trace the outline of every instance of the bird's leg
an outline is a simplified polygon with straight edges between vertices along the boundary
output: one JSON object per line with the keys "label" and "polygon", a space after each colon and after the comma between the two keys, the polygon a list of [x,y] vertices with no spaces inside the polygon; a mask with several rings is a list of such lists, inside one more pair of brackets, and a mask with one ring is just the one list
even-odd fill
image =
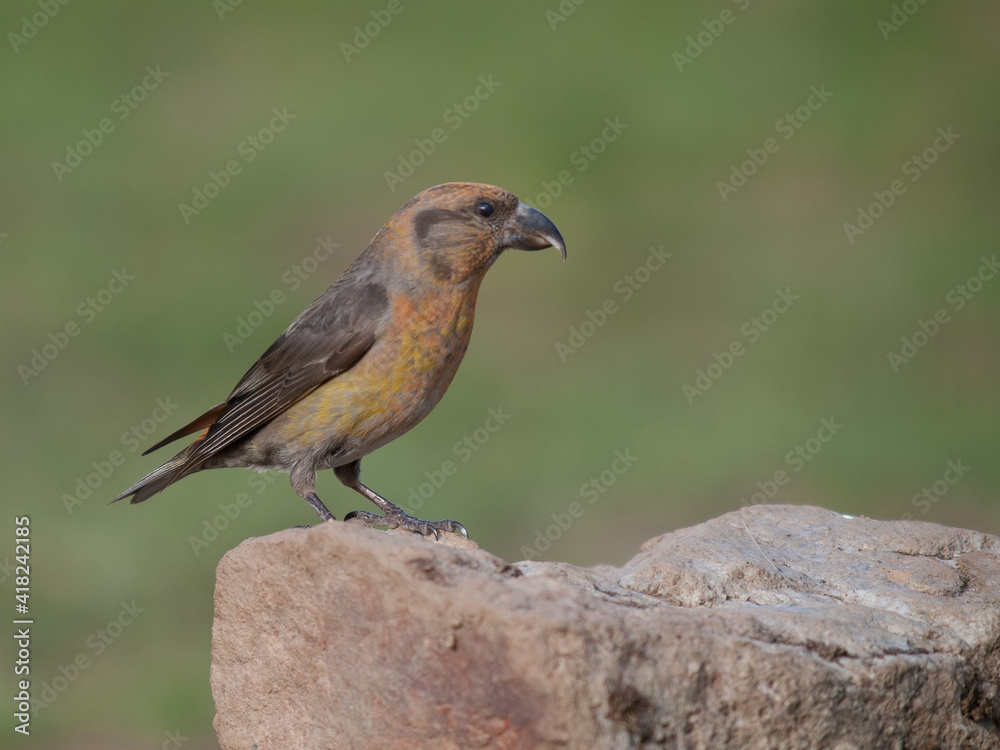
{"label": "bird's leg", "polygon": [[315,492],[310,492],[305,497],[305,498],[317,513],[323,521],[334,520],[335,518],[333,514],[328,510],[324,504],[318,497]]}
{"label": "bird's leg", "polygon": [[443,520],[430,522],[420,520],[406,513],[397,506],[360,482],[360,459],[348,464],[334,468],[334,473],[344,485],[362,494],[376,505],[384,516],[365,511],[355,511],[346,515],[345,520],[357,518],[370,525],[385,525],[388,529],[399,528],[425,535],[433,534],[437,540],[440,531],[460,533],[468,538],[468,532],[461,523],[451,520]]}
{"label": "bird's leg", "polygon": [[296,467],[290,472],[290,479],[294,491],[307,501],[320,517],[322,521],[336,520],[333,515],[315,493],[315,472],[308,469],[303,469]]}

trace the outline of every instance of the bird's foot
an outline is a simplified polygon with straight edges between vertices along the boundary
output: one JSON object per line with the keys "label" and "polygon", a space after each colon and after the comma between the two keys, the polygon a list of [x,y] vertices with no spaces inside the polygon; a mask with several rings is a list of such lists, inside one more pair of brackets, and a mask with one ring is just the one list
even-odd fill
{"label": "bird's foot", "polygon": [[451,520],[423,521],[412,516],[397,508],[387,511],[384,516],[366,511],[353,511],[345,517],[344,522],[356,518],[371,526],[384,526],[390,529],[399,528],[426,536],[431,535],[438,539],[441,531],[460,534],[468,538],[468,533],[465,527],[461,523]]}

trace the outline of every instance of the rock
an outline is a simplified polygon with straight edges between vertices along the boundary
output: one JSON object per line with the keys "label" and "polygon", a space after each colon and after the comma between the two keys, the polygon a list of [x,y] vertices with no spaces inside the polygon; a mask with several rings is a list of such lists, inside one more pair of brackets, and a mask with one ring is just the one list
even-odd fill
{"label": "rock", "polygon": [[877,521],[804,506],[755,506],[649,540],[626,566],[582,569],[563,563],[524,562],[512,565],[451,534],[442,543],[335,522],[248,540],[225,556],[218,567],[211,672],[218,736],[224,750],[274,750],[346,748],[802,748],[1000,748],[1000,537],[921,522]]}

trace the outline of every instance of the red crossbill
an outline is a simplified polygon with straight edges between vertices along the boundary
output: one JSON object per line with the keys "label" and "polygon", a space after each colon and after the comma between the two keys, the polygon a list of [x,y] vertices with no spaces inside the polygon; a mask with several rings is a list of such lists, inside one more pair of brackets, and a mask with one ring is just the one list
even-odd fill
{"label": "red crossbill", "polygon": [[229,467],[287,471],[294,491],[309,502],[324,521],[335,518],[315,493],[316,471],[331,468],[342,483],[371,500],[384,515],[359,510],[347,515],[369,523],[436,535],[442,530],[466,532],[462,524],[449,520],[426,522],[414,518],[360,482],[360,459],[414,427],[437,405],[453,378],[469,344],[478,292],[484,275],[505,249],[537,250],[552,246],[566,256],[565,243],[551,220],[510,193],[489,184],[447,183],[422,191],[393,215],[344,274],[289,325],[238,383],[227,399],[149,449],[146,454],[182,436],[204,430],[192,444],[111,501],[131,497],[131,504],[142,502],[185,476],[201,470]]}

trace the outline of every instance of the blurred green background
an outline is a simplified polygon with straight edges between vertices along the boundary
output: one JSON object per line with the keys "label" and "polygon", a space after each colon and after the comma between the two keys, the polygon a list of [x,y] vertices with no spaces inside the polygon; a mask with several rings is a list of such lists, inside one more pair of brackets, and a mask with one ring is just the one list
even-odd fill
{"label": "blurred green background", "polygon": [[[246,538],[317,520],[281,474],[268,484],[237,470],[199,473],[138,508],[106,502],[172,453],[138,453],[220,400],[295,315],[332,283],[390,215],[417,191],[443,181],[468,180],[500,184],[547,213],[568,241],[567,264],[555,252],[506,254],[483,283],[473,344],[445,400],[420,427],[365,460],[363,478],[376,490],[401,503],[449,459],[460,467],[421,507],[422,518],[459,518],[485,548],[504,557],[622,564],[647,538],[740,508],[755,492],[882,519],[909,517],[1000,534],[997,371],[1000,364],[1000,278],[967,283],[999,249],[1000,7],[977,3],[646,3],[280,3],[244,2],[51,3],[15,0],[0,11],[6,45],[0,52],[0,254],[3,264],[3,417],[7,438],[3,521],[3,606],[13,608],[14,517],[31,517],[32,690],[63,687],[32,722],[31,747],[214,747],[209,671],[214,570],[220,556]],[[179,208],[233,159],[241,170],[187,223]],[[339,516],[366,503],[325,473],[318,493]],[[253,500],[215,537],[205,530],[243,491]],[[409,157],[436,127],[446,136],[428,157]],[[894,368],[889,356],[914,336],[922,346]],[[491,408],[511,415],[495,433],[482,432]],[[141,611],[126,627],[108,627],[132,601]],[[277,289],[283,301],[259,319],[250,315]],[[947,318],[925,341],[920,328],[942,308]],[[339,246],[319,263],[313,254],[319,238]],[[232,344],[241,317],[254,325],[244,343]],[[652,247],[671,256],[642,272]],[[287,113],[282,131],[267,133],[276,109]],[[0,721],[6,747],[14,735],[9,710]],[[8,638],[3,671],[12,678],[14,655]],[[798,299],[772,308],[779,290]],[[455,451],[467,435],[477,451]],[[843,427],[819,433],[824,418]]]}

